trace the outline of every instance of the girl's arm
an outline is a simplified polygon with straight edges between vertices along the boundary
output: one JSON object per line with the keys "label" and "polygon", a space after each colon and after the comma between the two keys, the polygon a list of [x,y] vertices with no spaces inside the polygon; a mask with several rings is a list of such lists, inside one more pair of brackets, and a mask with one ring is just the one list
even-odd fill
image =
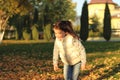
{"label": "girl's arm", "polygon": [[57,40],[55,40],[53,52],[53,63],[54,69],[55,71],[59,69],[58,66],[59,53],[58,47],[56,41]]}
{"label": "girl's arm", "polygon": [[84,50],[81,51],[81,62],[82,62],[81,66],[81,70],[84,70],[86,65],[86,52],[84,47]]}
{"label": "girl's arm", "polygon": [[86,52],[84,47],[81,42],[81,41],[78,40],[79,44],[79,46],[81,53],[81,70],[85,70],[86,62]]}
{"label": "girl's arm", "polygon": [[80,40],[76,39],[73,39],[73,43],[75,47],[76,45],[76,49],[77,47],[78,49],[81,54],[80,57],[81,55],[81,69],[84,70],[85,69],[86,61],[86,53],[85,49]]}

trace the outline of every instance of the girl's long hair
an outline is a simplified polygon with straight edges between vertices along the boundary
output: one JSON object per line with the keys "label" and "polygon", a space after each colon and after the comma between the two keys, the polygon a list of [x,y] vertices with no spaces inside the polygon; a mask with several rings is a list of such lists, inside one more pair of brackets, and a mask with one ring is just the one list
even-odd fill
{"label": "girl's long hair", "polygon": [[79,37],[74,31],[72,27],[72,23],[69,21],[60,21],[58,22],[53,25],[53,29],[59,29],[70,34],[71,35],[75,38],[79,39]]}

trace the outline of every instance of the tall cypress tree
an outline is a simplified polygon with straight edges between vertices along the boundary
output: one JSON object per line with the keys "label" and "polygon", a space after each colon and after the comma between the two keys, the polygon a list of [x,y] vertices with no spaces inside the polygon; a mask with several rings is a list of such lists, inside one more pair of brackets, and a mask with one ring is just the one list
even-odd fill
{"label": "tall cypress tree", "polygon": [[38,9],[36,8],[35,7],[34,12],[33,24],[36,24],[38,21]]}
{"label": "tall cypress tree", "polygon": [[103,31],[103,36],[106,41],[109,41],[111,37],[111,16],[110,11],[108,5],[108,3],[106,3],[105,8],[104,14],[104,18]]}
{"label": "tall cypress tree", "polygon": [[81,22],[80,35],[81,40],[86,41],[88,37],[88,6],[87,1],[85,1],[82,8],[82,12],[80,20]]}

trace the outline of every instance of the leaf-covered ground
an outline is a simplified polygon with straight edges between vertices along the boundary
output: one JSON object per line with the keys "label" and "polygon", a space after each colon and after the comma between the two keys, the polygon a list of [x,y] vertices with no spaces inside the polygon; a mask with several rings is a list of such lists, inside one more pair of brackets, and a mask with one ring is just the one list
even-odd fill
{"label": "leaf-covered ground", "polygon": [[62,73],[61,75],[61,71],[60,71],[57,73],[54,72],[52,66],[53,68],[52,64],[52,61],[48,60],[39,60],[32,58],[27,58],[23,56],[8,56],[4,55],[6,56],[2,56],[0,60],[0,80],[62,80],[63,78]]}
{"label": "leaf-covered ground", "polygon": [[[62,71],[63,65],[61,61],[60,61],[59,65],[60,69],[58,72],[54,72],[53,70],[52,59],[52,55],[53,43],[48,43],[46,44],[21,44],[17,45],[19,44],[12,45],[14,44],[7,45],[9,44],[1,45],[0,48],[0,80],[63,80],[63,75]],[[81,73],[79,77],[79,80],[120,80],[120,44],[119,42],[115,43],[100,43],[96,42],[94,43],[88,42],[86,45],[86,43],[84,44],[86,48],[87,54],[87,64],[86,69],[85,71],[81,71]],[[97,47],[96,45],[97,43]]]}
{"label": "leaf-covered ground", "polygon": [[[33,58],[27,58],[24,56],[16,56],[18,55],[14,56],[12,55],[7,56],[5,55],[6,56],[1,56],[0,61],[0,80],[63,80],[62,70],[62,64],[60,61],[60,66],[61,70],[57,71],[59,72],[54,72],[53,70],[52,61],[50,60],[41,60]],[[118,58],[114,56],[110,58],[98,58],[93,61],[91,62],[93,63],[88,63],[86,67],[86,70],[81,72],[80,78],[78,79],[87,80],[119,80],[120,76],[120,58]],[[95,56],[93,55],[87,55],[90,56]]]}

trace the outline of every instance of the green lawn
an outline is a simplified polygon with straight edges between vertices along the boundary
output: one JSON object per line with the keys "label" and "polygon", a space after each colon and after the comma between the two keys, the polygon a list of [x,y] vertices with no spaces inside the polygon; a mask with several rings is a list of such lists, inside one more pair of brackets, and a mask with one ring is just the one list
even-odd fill
{"label": "green lawn", "polygon": [[[61,69],[57,72],[55,72],[53,71],[52,58],[52,54],[54,42],[47,42],[41,41],[43,42],[35,41],[37,42],[33,41],[3,41],[2,45],[1,43],[0,46],[0,80],[57,80],[63,80],[62,69],[63,65],[61,61],[60,61],[59,65]],[[86,49],[87,55],[87,62],[86,69],[85,71],[81,71],[80,78],[83,80],[119,80],[120,78],[120,56],[120,42],[82,42]]]}

